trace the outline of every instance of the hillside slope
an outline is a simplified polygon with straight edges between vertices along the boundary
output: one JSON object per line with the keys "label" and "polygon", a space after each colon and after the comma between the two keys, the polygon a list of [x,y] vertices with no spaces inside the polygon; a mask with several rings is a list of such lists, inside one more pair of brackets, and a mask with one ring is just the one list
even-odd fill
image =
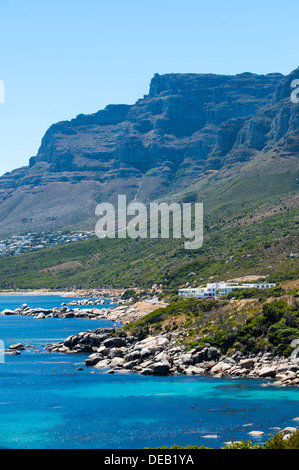
{"label": "hillside slope", "polygon": [[[225,280],[246,275],[267,276],[274,281],[299,279],[298,245],[299,235],[299,220],[298,193],[294,172],[287,173],[284,180],[278,175],[268,174],[266,161],[264,170],[268,176],[260,179],[254,176],[253,168],[229,181],[218,182],[217,190],[206,182],[205,193],[206,200],[212,204],[204,213],[204,235],[203,246],[196,250],[185,250],[183,240],[173,239],[100,239],[96,238],[16,256],[0,258],[0,289],[31,288],[53,288],[60,289],[108,287],[132,287],[149,288],[154,284],[162,284],[164,293],[174,292],[186,282],[200,284],[211,279]],[[279,190],[282,181],[284,181],[284,191]],[[239,187],[247,189],[240,193]],[[257,171],[262,172],[259,166]]]}

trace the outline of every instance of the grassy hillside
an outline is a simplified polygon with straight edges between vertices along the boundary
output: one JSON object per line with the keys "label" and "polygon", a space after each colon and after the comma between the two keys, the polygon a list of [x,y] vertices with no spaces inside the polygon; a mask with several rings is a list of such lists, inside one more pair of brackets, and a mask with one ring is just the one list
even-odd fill
{"label": "grassy hillside", "polygon": [[[2,258],[0,262],[0,289],[25,288],[81,288],[109,286],[114,287],[128,287],[133,286],[146,288],[155,283],[162,284],[166,293],[186,283],[201,283],[211,279],[227,279],[251,274],[258,275],[269,275],[270,280],[279,281],[299,278],[298,259],[289,256],[297,252],[299,220],[298,208],[288,211],[284,210],[266,218],[245,223],[243,221],[226,228],[224,222],[206,222],[203,247],[198,250],[185,250],[181,242],[174,240],[127,239],[123,240],[95,239],[47,249],[12,257]],[[196,272],[195,276],[187,276],[192,272]]]}
{"label": "grassy hillside", "polygon": [[184,250],[184,240],[162,239],[93,239],[0,259],[0,289],[50,288],[57,289],[111,287],[127,288],[132,287],[149,288],[154,284],[162,284],[164,293],[173,293],[187,282],[192,285],[204,283],[210,279],[225,280],[246,275],[268,276],[267,280],[280,281],[299,279],[299,259],[291,254],[299,254],[299,206],[297,160],[284,158],[268,153],[250,162],[238,172],[221,179],[214,175],[204,177],[182,194],[169,195],[169,200],[185,202],[198,201],[204,203],[204,244],[199,250]]}

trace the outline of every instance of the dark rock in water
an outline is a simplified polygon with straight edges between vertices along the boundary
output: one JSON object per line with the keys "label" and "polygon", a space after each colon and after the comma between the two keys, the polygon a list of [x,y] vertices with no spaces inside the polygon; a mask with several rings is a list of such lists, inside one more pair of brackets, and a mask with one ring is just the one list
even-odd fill
{"label": "dark rock in water", "polygon": [[74,318],[75,316],[75,314],[73,312],[69,312],[65,314],[65,318]]}
{"label": "dark rock in water", "polygon": [[22,353],[18,350],[12,350],[10,351],[6,351],[5,350],[4,355],[19,355]]}
{"label": "dark rock in water", "polygon": [[102,356],[96,353],[92,354],[89,357],[85,359],[85,362],[86,366],[93,366],[99,362],[102,358]]}
{"label": "dark rock in water", "polygon": [[78,342],[78,337],[73,335],[65,339],[64,343],[63,343],[65,347],[71,348],[75,346]]}
{"label": "dark rock in water", "polygon": [[6,309],[2,311],[1,314],[7,316],[15,315],[15,311],[8,309]]}
{"label": "dark rock in water", "polygon": [[140,373],[143,375],[152,375],[153,373],[153,369],[149,368],[144,368],[146,369],[142,369]]}
{"label": "dark rock in water", "polygon": [[13,345],[9,346],[9,350],[19,350],[17,351],[25,350],[25,349],[24,345],[20,343],[15,343],[17,344],[11,344]]}

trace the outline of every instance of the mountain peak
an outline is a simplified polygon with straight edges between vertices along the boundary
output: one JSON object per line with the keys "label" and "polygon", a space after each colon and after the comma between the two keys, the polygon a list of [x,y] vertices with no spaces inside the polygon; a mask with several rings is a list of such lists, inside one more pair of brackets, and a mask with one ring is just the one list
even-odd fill
{"label": "mountain peak", "polygon": [[[83,226],[93,219],[95,206],[98,200],[114,201],[119,193],[144,201],[152,200],[174,191],[184,190],[196,181],[211,174],[225,175],[228,171],[232,173],[262,152],[272,149],[292,155],[296,151],[296,138],[298,130],[298,106],[285,99],[291,93],[290,82],[299,75],[297,69],[287,77],[277,73],[259,75],[248,72],[234,75],[183,73],[155,74],[150,83],[149,94],[132,104],[109,105],[104,109],[89,115],[80,114],[74,119],[54,124],[46,132],[37,155],[31,158],[29,166],[15,171],[0,178],[0,232],[7,233],[77,225]],[[19,218],[20,212],[22,216],[21,224]]]}

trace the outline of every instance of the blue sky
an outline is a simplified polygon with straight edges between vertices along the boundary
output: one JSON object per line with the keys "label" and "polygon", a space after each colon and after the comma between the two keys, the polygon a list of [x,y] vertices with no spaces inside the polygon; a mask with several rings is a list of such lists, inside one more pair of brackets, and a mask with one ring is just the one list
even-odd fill
{"label": "blue sky", "polygon": [[0,78],[5,84],[5,103],[0,105],[0,174],[28,164],[29,158],[37,153],[43,134],[52,123],[72,118],[81,113],[93,113],[111,103],[124,103],[131,104],[148,92],[149,84],[154,73],[178,72],[235,74],[247,71],[264,74],[274,72],[289,73],[298,66],[298,36],[299,0],[293,0],[225,0],[150,0],[0,0]]}

